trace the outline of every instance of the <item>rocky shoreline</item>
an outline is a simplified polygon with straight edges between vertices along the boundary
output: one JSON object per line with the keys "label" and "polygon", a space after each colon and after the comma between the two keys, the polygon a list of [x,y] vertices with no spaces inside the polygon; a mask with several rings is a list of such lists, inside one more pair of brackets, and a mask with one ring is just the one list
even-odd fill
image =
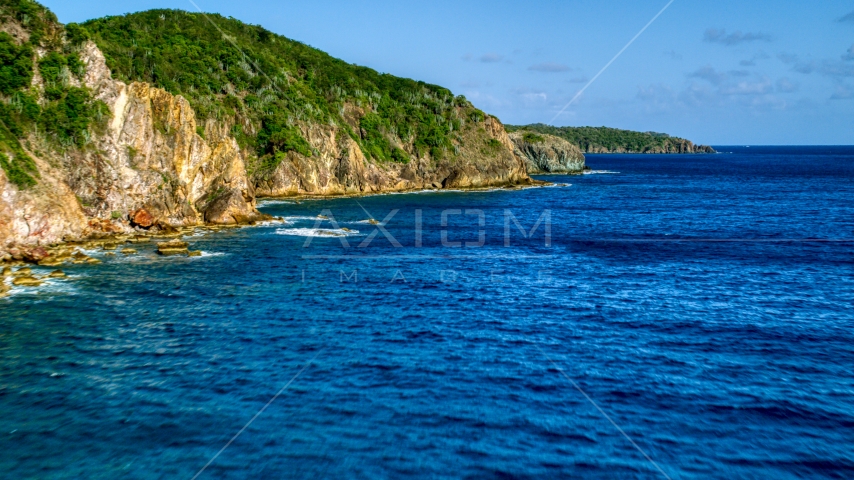
{"label": "rocky shoreline", "polygon": [[[562,139],[544,134],[538,143],[511,137],[498,119],[479,111],[469,112],[468,102],[450,105],[459,122],[445,125],[453,132],[453,143],[432,149],[415,148],[413,136],[391,139],[407,154],[402,161],[379,161],[363,149],[371,134],[362,123],[376,115],[377,104],[344,102],[339,120],[326,123],[295,118],[288,124],[304,138],[309,148],[288,150],[268,164],[261,164],[257,151],[242,140],[259,134],[259,126],[240,116],[201,117],[186,98],[141,81],[115,79],[100,48],[91,39],[72,46],[62,34],[59,24],[52,48],[73,53],[79,66],[66,77],[67,87],[85,91],[98,106],[99,119],[88,128],[83,146],[60,146],[48,138],[22,130],[15,142],[21,150],[5,154],[31,158],[37,179],[30,185],[19,185],[5,169],[0,169],[0,265],[60,266],[66,263],[97,263],[81,251],[96,248],[131,256],[134,241],[170,241],[189,231],[247,226],[273,219],[257,210],[258,198],[329,198],[422,191],[431,189],[476,191],[545,185],[528,174],[581,173],[585,157]],[[51,53],[43,49],[34,54],[28,92],[44,102],[50,86],[40,74],[41,60]],[[25,26],[13,15],[0,22],[0,30],[9,33],[13,44],[24,44],[28,37]],[[162,249],[168,255],[192,255],[188,245],[173,244]]]}
{"label": "rocky shoreline", "polygon": [[[16,287],[25,288],[40,287],[47,279],[66,279],[65,273],[60,269],[39,276],[33,273],[31,267],[60,267],[68,265],[99,265],[102,261],[84,252],[101,251],[107,257],[139,255],[135,247],[141,244],[154,244],[156,254],[166,257],[199,257],[203,252],[190,249],[190,244],[182,239],[201,232],[218,232],[256,226],[264,222],[284,222],[284,219],[260,213],[256,217],[243,223],[225,224],[205,224],[176,227],[155,223],[145,227],[135,223],[141,218],[122,220],[133,228],[133,232],[113,233],[105,232],[89,238],[68,240],[49,245],[15,245],[0,251],[0,299],[6,296]],[[406,190],[358,194],[307,195],[293,195],[257,198],[262,203],[266,201],[293,201],[298,204],[302,201],[362,197],[380,195],[447,191],[447,189],[410,189]],[[502,190],[515,190],[551,186],[550,182],[527,178],[524,182],[488,187],[462,187],[457,190],[467,192],[478,192]],[[369,224],[377,225],[380,221],[368,219]],[[142,212],[135,212],[137,217],[146,217]],[[3,281],[12,278],[11,285]]]}
{"label": "rocky shoreline", "polygon": [[[31,270],[35,267],[44,267],[55,268],[72,265],[98,265],[104,262],[93,256],[92,252],[101,252],[105,257],[132,256],[141,254],[137,249],[142,245],[154,245],[156,254],[168,257],[198,257],[202,255],[201,251],[191,250],[188,242],[183,241],[183,237],[195,235],[200,231],[215,232],[252,226],[255,222],[239,225],[204,225],[176,228],[169,231],[149,232],[142,232],[132,235],[124,234],[64,242],[48,246],[27,246],[11,247],[0,259],[0,298],[8,296],[14,287],[27,288],[39,287],[48,279],[64,279],[68,277],[60,268],[39,276]],[[284,221],[267,215],[268,221]]]}

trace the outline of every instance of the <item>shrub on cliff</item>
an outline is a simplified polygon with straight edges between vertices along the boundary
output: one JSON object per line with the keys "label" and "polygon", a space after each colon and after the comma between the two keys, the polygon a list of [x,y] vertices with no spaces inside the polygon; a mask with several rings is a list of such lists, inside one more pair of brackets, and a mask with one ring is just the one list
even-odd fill
{"label": "shrub on cliff", "polygon": [[[42,6],[29,0],[0,0],[0,22],[19,25],[30,37],[21,44],[7,33],[0,32],[0,155],[0,165],[11,182],[22,188],[33,186],[39,177],[35,163],[22,147],[21,141],[34,132],[39,132],[38,138],[43,147],[61,149],[72,147],[83,148],[90,137],[89,130],[96,119],[104,116],[106,109],[103,103],[95,101],[86,89],[72,86],[71,78],[84,75],[84,67],[77,54],[75,45],[69,42],[66,38],[79,42],[87,35],[82,27],[73,28],[67,33],[57,21],[55,15]],[[42,80],[42,88],[30,86],[37,68]],[[35,52],[38,48],[43,53],[40,59],[35,60]]]}
{"label": "shrub on cliff", "polygon": [[33,50],[29,44],[25,44],[20,46],[16,45],[14,41],[10,35],[4,32],[0,32],[0,93],[6,95],[10,95],[16,91],[29,85],[32,79],[33,73]]}

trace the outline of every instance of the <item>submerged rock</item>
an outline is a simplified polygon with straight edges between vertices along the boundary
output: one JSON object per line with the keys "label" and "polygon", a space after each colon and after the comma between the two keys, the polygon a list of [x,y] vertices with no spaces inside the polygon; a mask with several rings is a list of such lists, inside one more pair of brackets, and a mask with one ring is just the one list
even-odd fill
{"label": "submerged rock", "polygon": [[18,286],[33,287],[42,285],[42,281],[32,276],[18,276],[13,281],[13,285]]}
{"label": "submerged rock", "polygon": [[159,243],[158,246],[158,253],[165,256],[176,255],[189,255],[188,247],[189,247],[188,243],[182,241],[177,239],[173,240]]}
{"label": "submerged rock", "polygon": [[0,278],[12,276],[12,271],[11,267],[7,266],[5,266],[0,274]]}
{"label": "submerged rock", "polygon": [[61,270],[55,270],[48,275],[48,278],[65,278],[66,274]]}
{"label": "submerged rock", "polygon": [[202,251],[189,251],[188,254],[189,257],[201,257],[202,255]]}
{"label": "submerged rock", "polygon": [[61,265],[63,262],[63,260],[57,257],[52,256],[38,262],[39,267],[40,266],[46,266],[50,267],[57,266]]}
{"label": "submerged rock", "polygon": [[14,272],[13,276],[17,277],[22,276],[28,276],[32,275],[32,270],[29,268],[26,267],[18,269],[16,272]]}
{"label": "submerged rock", "polygon": [[126,248],[120,251],[124,255],[129,255],[136,254],[137,252],[137,250],[130,248]]}

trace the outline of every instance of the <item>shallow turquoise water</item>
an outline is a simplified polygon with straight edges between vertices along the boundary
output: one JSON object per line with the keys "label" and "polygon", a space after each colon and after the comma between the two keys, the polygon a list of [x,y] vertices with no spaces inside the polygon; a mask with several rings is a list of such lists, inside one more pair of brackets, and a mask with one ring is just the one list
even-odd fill
{"label": "shallow turquoise water", "polygon": [[[481,193],[443,192],[265,204],[263,211],[290,218],[289,224],[262,226],[190,238],[191,246],[208,254],[200,259],[162,259],[144,245],[139,256],[65,268],[72,278],[0,301],[0,466],[4,478],[192,478],[285,384],[290,386],[197,478],[664,478],[580,391],[584,391],[670,478],[849,478],[854,476],[854,335],[854,148],[720,149],[731,153],[709,156],[590,156],[591,167],[615,173],[548,178],[571,186]],[[359,247],[377,228],[361,221],[371,216],[381,220],[395,210],[386,230],[401,246],[396,248],[380,231],[364,249]],[[546,209],[551,217],[527,240],[509,219],[509,247],[505,242],[508,209],[528,233]],[[349,233],[313,218],[324,211]],[[306,237],[319,229],[347,236]]]}

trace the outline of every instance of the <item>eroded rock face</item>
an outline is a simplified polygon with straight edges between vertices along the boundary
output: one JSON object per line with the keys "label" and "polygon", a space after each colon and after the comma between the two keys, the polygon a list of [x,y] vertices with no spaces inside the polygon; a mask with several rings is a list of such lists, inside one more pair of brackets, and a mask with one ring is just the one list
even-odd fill
{"label": "eroded rock face", "polygon": [[310,125],[302,127],[303,134],[316,153],[309,157],[293,152],[272,172],[259,174],[256,178],[256,193],[261,196],[326,195],[359,194],[437,188],[472,188],[513,185],[530,183],[525,164],[513,151],[513,146],[502,124],[493,117],[489,117],[476,127],[465,133],[462,144],[453,155],[450,151],[443,160],[436,161],[427,156],[419,158],[414,156],[408,164],[394,163],[376,163],[367,159],[355,141],[342,129],[326,125]]}
{"label": "eroded rock face", "polygon": [[585,157],[578,147],[563,139],[555,136],[539,134],[534,141],[526,141],[524,132],[515,132],[509,135],[514,145],[515,153],[524,159],[529,174],[564,174],[581,173],[585,167]]}
{"label": "eroded rock face", "polygon": [[[28,152],[39,168],[39,180],[37,186],[22,190],[13,185],[0,169],[0,258],[14,245],[47,245],[89,236],[130,232],[136,225],[147,229],[153,225],[182,226],[209,223],[233,223],[261,217],[255,208],[255,194],[245,172],[244,157],[235,140],[214,128],[207,140],[198,134],[195,113],[185,99],[142,83],[127,84],[112,79],[103,55],[93,42],[88,42],[79,56],[87,68],[82,84],[109,107],[111,118],[93,132],[90,148],[38,155]],[[222,198],[228,198],[227,207],[222,206]],[[131,225],[130,213],[134,213]]]}
{"label": "eroded rock face", "polygon": [[40,172],[39,184],[29,189],[22,190],[10,182],[0,168],[0,258],[5,256],[4,252],[13,244],[27,244],[31,245],[56,243],[67,239],[81,236],[88,228],[87,220],[78,201],[73,192],[63,180],[63,172],[37,157],[31,154]]}
{"label": "eroded rock face", "polygon": [[142,208],[135,211],[130,214],[130,220],[132,225],[145,229],[152,227],[155,223],[155,219],[148,211]]}
{"label": "eroded rock face", "polygon": [[[136,212],[134,221],[145,228],[157,223],[175,226],[222,222],[232,223],[234,217],[251,218],[257,215],[254,192],[246,174],[243,155],[234,139],[211,128],[207,140],[198,134],[195,112],[185,99],[144,83],[125,84],[112,79],[103,55],[94,43],[88,42],[81,56],[88,69],[84,81],[96,97],[110,107],[112,118],[106,132],[95,139],[101,153],[85,155],[70,161],[71,184],[76,194],[93,206],[86,211],[93,216],[108,217],[114,212]],[[221,210],[214,200],[229,197],[228,215],[210,214],[211,209]]]}

